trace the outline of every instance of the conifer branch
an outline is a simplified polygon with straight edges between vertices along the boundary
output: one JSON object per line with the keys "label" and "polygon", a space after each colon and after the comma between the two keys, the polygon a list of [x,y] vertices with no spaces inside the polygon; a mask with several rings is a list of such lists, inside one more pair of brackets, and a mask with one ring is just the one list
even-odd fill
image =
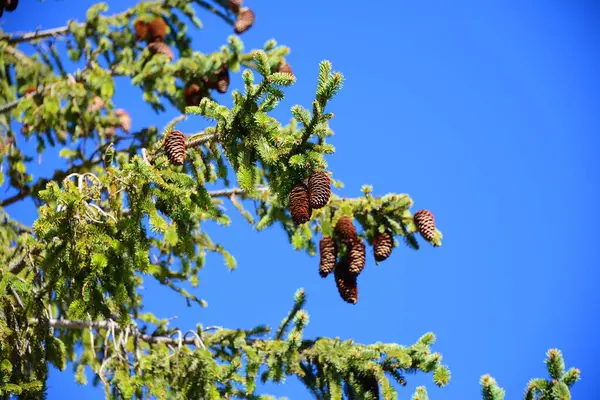
{"label": "conifer branch", "polygon": [[229,16],[215,8],[215,7],[211,5],[207,2],[202,0],[196,0],[197,5],[198,4],[207,10],[213,13],[222,19],[226,22],[231,25],[234,25],[235,21],[230,18]]}

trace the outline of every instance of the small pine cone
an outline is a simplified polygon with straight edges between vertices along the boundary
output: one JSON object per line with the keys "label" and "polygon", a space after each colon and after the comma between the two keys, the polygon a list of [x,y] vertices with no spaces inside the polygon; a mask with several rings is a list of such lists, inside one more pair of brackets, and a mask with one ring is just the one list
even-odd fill
{"label": "small pine cone", "polygon": [[294,223],[298,225],[303,224],[310,220],[311,212],[309,201],[308,190],[305,184],[299,183],[292,189],[289,195],[289,207],[292,218]]}
{"label": "small pine cone", "polygon": [[10,12],[15,11],[18,5],[18,0],[6,0],[5,5],[5,10],[8,12]]}
{"label": "small pine cone", "polygon": [[217,73],[217,79],[215,89],[220,93],[226,93],[228,89],[230,81],[230,76],[229,71],[227,66],[222,66]]}
{"label": "small pine cone", "polygon": [[174,58],[174,55],[170,47],[165,44],[161,42],[153,42],[147,45],[148,48],[152,54],[161,54],[166,55],[169,59],[171,62]]}
{"label": "small pine cone", "polygon": [[129,114],[123,109],[119,109],[115,111],[115,117],[116,115],[119,119],[119,125],[123,131],[128,132],[130,131],[131,127],[131,118]]}
{"label": "small pine cone", "polygon": [[320,257],[319,272],[320,276],[324,278],[330,274],[334,270],[336,262],[337,254],[337,246],[335,240],[330,236],[324,236],[320,241],[319,245],[320,251]]}
{"label": "small pine cone", "polygon": [[241,0],[229,0],[228,5],[229,8],[233,13],[238,14],[243,3],[243,1]]}
{"label": "small pine cone", "polygon": [[186,153],[186,140],[185,135],[181,132],[177,130],[172,130],[167,136],[164,143],[165,151],[168,158],[171,164],[176,165],[182,165],[184,161]]}
{"label": "small pine cone", "polygon": [[203,97],[205,97],[202,92],[202,90],[200,86],[196,84],[192,84],[187,87],[184,93],[185,106],[198,106]]}
{"label": "small pine cone", "polygon": [[386,231],[376,235],[373,241],[373,252],[375,260],[379,262],[386,260],[391,254],[393,249],[394,243],[392,235]]}
{"label": "small pine cone", "polygon": [[328,202],[330,197],[331,191],[331,185],[329,176],[323,171],[319,171],[312,174],[312,175],[309,179],[308,185],[310,197],[311,208],[315,209],[319,209],[325,206]]}
{"label": "small pine cone", "polygon": [[282,61],[279,65],[278,67],[278,71],[276,72],[292,74],[293,76],[293,72],[291,67],[286,61]]}
{"label": "small pine cone", "polygon": [[361,273],[365,266],[366,262],[366,248],[364,242],[361,240],[355,240],[350,244],[349,249],[348,262],[349,264],[348,269],[351,274],[357,276]]}
{"label": "small pine cone", "polygon": [[351,218],[347,216],[342,216],[338,221],[336,225],[334,230],[336,235],[340,238],[341,241],[347,244],[351,243],[357,239],[356,230],[354,226]]}
{"label": "small pine cone", "polygon": [[347,302],[352,304],[356,304],[358,300],[358,289],[356,276],[350,274],[348,268],[348,264],[347,260],[343,259],[337,264],[334,270],[334,275],[337,287],[339,294],[343,300]]}
{"label": "small pine cone", "polygon": [[137,20],[134,24],[134,26],[136,41],[143,41],[147,39],[149,31],[149,28],[147,23],[141,20]]}
{"label": "small pine cone", "polygon": [[167,31],[166,30],[166,24],[162,17],[157,17],[151,21],[148,25],[148,30],[150,37],[153,42],[158,41],[162,42],[166,36]]}
{"label": "small pine cone", "polygon": [[241,8],[238,14],[238,18],[234,24],[234,31],[237,35],[245,32],[254,24],[255,20],[255,15],[253,11],[248,8]]}
{"label": "small pine cone", "polygon": [[426,210],[420,210],[414,214],[413,218],[417,228],[421,235],[426,241],[430,242],[434,241],[436,229],[434,217],[430,211]]}

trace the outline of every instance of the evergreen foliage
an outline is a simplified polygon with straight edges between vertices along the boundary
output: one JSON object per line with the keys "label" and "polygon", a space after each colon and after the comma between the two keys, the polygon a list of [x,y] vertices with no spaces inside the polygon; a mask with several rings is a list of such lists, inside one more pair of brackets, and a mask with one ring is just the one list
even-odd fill
{"label": "evergreen foliage", "polygon": [[[316,399],[397,399],[397,388],[405,385],[408,374],[419,372],[430,374],[435,385],[442,387],[450,382],[450,371],[439,353],[431,352],[436,337],[429,332],[407,347],[393,343],[361,344],[337,338],[306,338],[303,332],[309,321],[304,290],[297,290],[291,310],[275,331],[260,325],[250,330],[197,326],[185,333],[143,309],[144,299],[139,289],[145,279],[153,279],[203,308],[207,302],[183,288],[184,282],[196,287],[208,252],[221,254],[227,268],[236,269],[236,259],[220,244],[213,241],[202,225],[210,221],[227,226],[231,217],[221,207],[226,198],[257,231],[280,225],[294,248],[316,256],[318,240],[343,233],[352,236],[339,242],[339,263],[347,263],[347,257],[364,267],[365,247],[384,235],[381,262],[401,239],[409,248],[418,249],[417,231],[434,247],[441,246],[442,235],[431,219],[415,223],[412,198],[406,194],[373,195],[371,186],[363,186],[361,196],[343,199],[325,185],[342,186],[327,170],[326,157],[333,153],[330,102],[343,86],[343,76],[326,60],[318,66],[315,96],[311,105],[291,107],[292,120],[284,124],[270,115],[284,97],[286,88],[297,81],[285,58],[290,50],[272,40],[248,52],[239,36],[232,34],[221,48],[208,55],[195,50],[187,29],[202,27],[197,11],[216,13],[239,34],[252,27],[255,13],[240,1],[212,0],[149,0],[116,14],[107,14],[108,4],[99,3],[88,10],[85,21],[70,21],[63,27],[20,35],[0,32],[0,163],[0,182],[14,193],[0,202],[0,396],[43,397],[50,365],[61,370],[71,367],[78,383],[87,384],[86,371],[94,374],[93,385],[102,385],[107,398],[273,398],[260,392],[259,382],[280,382],[295,375]],[[113,102],[116,79],[128,79],[154,111],[162,114],[170,105],[183,113],[162,127],[150,126],[130,132],[131,118]],[[533,379],[526,388],[525,399],[570,399],[569,388],[580,378],[578,369],[565,370],[561,353],[550,349],[547,362],[551,381]],[[28,170],[36,155],[24,150],[34,140],[38,157],[57,146],[65,163],[48,179],[35,179]],[[289,210],[291,189],[312,179],[308,221],[294,221]],[[6,207],[29,199],[38,207],[38,217],[32,228],[12,219]],[[233,107],[221,106],[210,94],[228,90],[230,73],[242,73],[244,88],[232,90]],[[175,134],[178,123],[188,118],[204,118],[212,123],[200,132]],[[481,380],[483,399],[503,399],[504,393],[488,375]],[[69,59],[82,67],[69,73],[59,47],[65,45]],[[338,244],[331,242],[335,248],[327,260],[328,274],[336,261]],[[428,400],[425,387],[418,387],[412,399]]]}

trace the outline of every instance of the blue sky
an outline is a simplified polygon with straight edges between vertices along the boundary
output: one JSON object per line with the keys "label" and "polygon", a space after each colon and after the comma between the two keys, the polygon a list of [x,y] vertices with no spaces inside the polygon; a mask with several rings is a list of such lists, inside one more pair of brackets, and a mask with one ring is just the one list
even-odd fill
{"label": "blue sky", "polygon": [[[549,347],[563,349],[567,365],[582,369],[582,380],[571,391],[575,399],[591,399],[600,396],[598,356],[600,328],[596,320],[600,298],[595,287],[600,277],[600,251],[597,243],[600,117],[599,6],[592,1],[446,1],[369,3],[310,0],[299,2],[245,0],[257,14],[256,25],[241,37],[249,48],[259,47],[271,37],[292,48],[289,60],[298,80],[274,115],[284,122],[290,118],[289,108],[296,103],[309,106],[314,94],[319,60],[328,59],[347,77],[344,89],[332,103],[335,154],[328,159],[331,171],[346,185],[338,194],[358,197],[361,184],[372,184],[377,196],[390,192],[410,193],[417,208],[432,209],[445,242],[439,250],[425,245],[419,253],[397,247],[389,260],[376,267],[370,259],[360,279],[360,301],[355,307],[340,301],[333,280],[319,278],[316,258],[294,251],[279,227],[257,234],[230,208],[234,217],[231,228],[208,227],[210,233],[238,258],[239,269],[229,273],[218,257],[209,258],[196,294],[210,302],[207,309],[186,308],[184,300],[152,283],[145,286],[146,307],[161,317],[179,316],[175,323],[186,330],[198,323],[248,328],[265,322],[275,327],[288,311],[296,288],[306,288],[310,318],[307,336],[337,336],[367,343],[378,341],[410,344],[430,330],[439,337],[434,349],[442,353],[453,374],[447,388],[436,389],[429,375],[410,376],[408,387],[399,391],[399,399],[409,399],[416,385],[426,384],[432,399],[479,399],[479,376],[490,372],[507,391],[507,399],[519,399],[529,378],[547,376],[543,360]],[[1,18],[2,29],[13,32],[60,26],[69,18],[82,19],[91,0],[23,2],[16,11]],[[150,123],[163,126],[177,111],[156,116],[141,100],[141,93],[120,81],[114,101],[131,112],[134,130]],[[200,12],[205,28],[194,33],[194,48],[206,53],[216,50],[233,30],[212,15]],[[75,386],[72,372],[51,371],[49,399],[62,399],[66,393],[102,399],[102,390]],[[264,388],[270,393],[295,399],[310,398],[294,377],[283,385]],[[32,222],[30,205],[7,208],[16,217]],[[134,0],[108,2],[113,13],[133,4]],[[203,123],[201,119],[185,122],[191,131]],[[230,93],[216,97],[225,104],[231,104]],[[38,175],[51,170],[46,163],[37,170]],[[236,75],[231,86],[239,87],[242,79]],[[53,155],[43,158],[53,166]]]}

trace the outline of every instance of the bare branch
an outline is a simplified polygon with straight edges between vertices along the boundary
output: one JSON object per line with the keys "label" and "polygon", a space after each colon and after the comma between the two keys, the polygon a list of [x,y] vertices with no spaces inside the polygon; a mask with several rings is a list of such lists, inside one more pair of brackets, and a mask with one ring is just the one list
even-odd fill
{"label": "bare branch", "polygon": [[0,201],[0,207],[5,207],[23,199],[28,196],[29,192],[30,191],[24,188],[23,189],[14,195],[8,198],[1,200]]}
{"label": "bare branch", "polygon": [[31,32],[26,33],[22,35],[18,35],[10,34],[0,37],[0,41],[6,41],[10,44],[15,44],[23,42],[31,41],[51,37],[55,37],[66,34],[68,31],[68,26],[62,26],[55,28],[49,29]]}
{"label": "bare branch", "polygon": [[[114,322],[109,320],[103,321],[82,321],[74,320],[50,319],[48,322],[50,327],[61,329],[113,329],[117,332],[123,332],[126,330],[120,327]],[[183,337],[176,339],[165,336],[155,336],[144,334],[135,328],[129,327],[130,330],[134,336],[141,340],[151,344],[161,344],[170,345],[189,344],[187,345],[197,344],[197,339],[195,336],[187,337]],[[31,319],[30,323],[34,324],[39,321],[36,319]]]}

